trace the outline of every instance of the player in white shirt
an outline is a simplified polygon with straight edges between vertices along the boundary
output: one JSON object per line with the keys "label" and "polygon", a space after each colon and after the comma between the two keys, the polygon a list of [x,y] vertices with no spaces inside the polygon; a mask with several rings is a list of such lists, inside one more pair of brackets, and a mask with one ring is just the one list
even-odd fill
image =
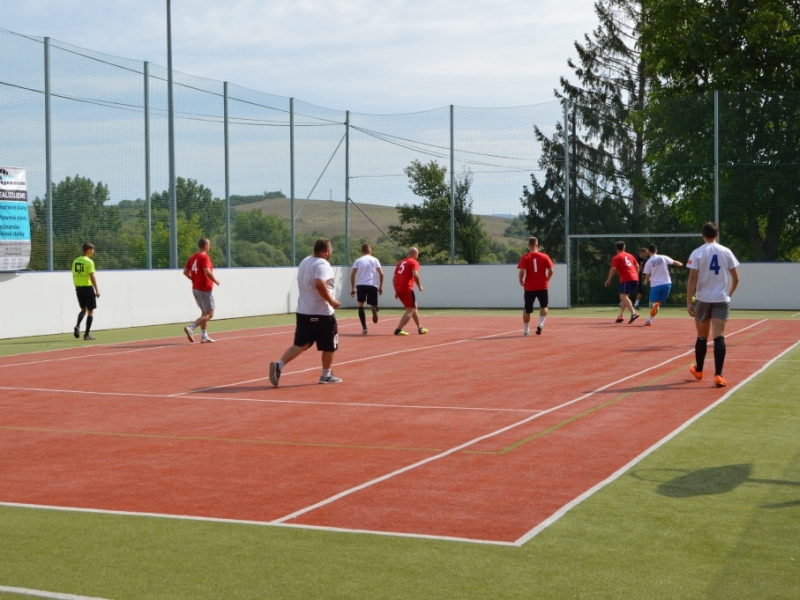
{"label": "player in white shirt", "polygon": [[739,263],[731,250],[717,243],[718,229],[716,223],[710,222],[703,226],[702,234],[704,245],[692,252],[687,264],[690,271],[687,289],[687,308],[689,315],[694,317],[698,335],[695,347],[696,363],[689,370],[697,380],[703,379],[703,370],[709,332],[713,334],[715,371],[714,383],[715,387],[723,387],[727,385],[722,373],[726,353],[725,326],[730,310],[730,300],[739,282],[738,268]]}
{"label": "player in white shirt", "polygon": [[651,307],[650,316],[644,325],[650,326],[660,307],[667,299],[671,290],[672,283],[668,268],[670,265],[685,266],[680,262],[675,260],[665,255],[658,255],[656,244],[650,244],[647,249],[650,256],[643,268],[643,273],[650,284],[650,291],[649,300]]}
{"label": "player in white shirt", "polygon": [[333,376],[331,370],[334,354],[338,347],[338,328],[334,312],[340,306],[340,302],[334,297],[334,272],[328,261],[332,253],[332,247],[329,240],[320,237],[315,243],[313,256],[306,257],[299,265],[297,278],[299,295],[296,316],[296,326],[293,345],[286,350],[279,361],[270,363],[269,379],[274,386],[278,386],[281,373],[286,364],[307,350],[316,342],[317,348],[322,354],[322,372],[319,384],[339,383],[343,380]]}
{"label": "player in white shirt", "polygon": [[379,260],[372,255],[372,250],[370,244],[363,244],[361,248],[362,256],[355,260],[351,273],[351,297],[355,295],[359,306],[358,314],[362,325],[364,336],[368,333],[364,308],[365,302],[371,306],[373,323],[378,323],[378,296],[382,294],[382,288],[384,280],[384,274]]}

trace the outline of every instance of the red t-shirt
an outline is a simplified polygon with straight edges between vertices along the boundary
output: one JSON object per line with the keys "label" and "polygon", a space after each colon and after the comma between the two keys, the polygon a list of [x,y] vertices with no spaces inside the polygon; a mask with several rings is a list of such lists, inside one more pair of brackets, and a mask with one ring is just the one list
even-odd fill
{"label": "red t-shirt", "polygon": [[638,262],[634,256],[626,252],[621,252],[612,257],[611,266],[613,267],[618,271],[620,279],[620,283],[624,283],[628,281],[639,281],[638,270]]}
{"label": "red t-shirt", "polygon": [[553,268],[553,263],[549,256],[541,252],[530,252],[522,256],[518,265],[518,269],[525,269],[524,290],[529,291],[538,291],[547,289],[549,284],[546,271]]}
{"label": "red t-shirt", "polygon": [[405,258],[398,263],[394,272],[395,277],[394,282],[395,291],[413,290],[414,284],[413,271],[419,271],[420,267],[418,261],[412,258]]}
{"label": "red t-shirt", "polygon": [[190,272],[192,283],[192,288],[201,291],[211,291],[213,288],[213,281],[209,279],[205,272],[205,267],[213,271],[213,265],[211,260],[207,253],[199,252],[191,256],[187,262],[186,267]]}

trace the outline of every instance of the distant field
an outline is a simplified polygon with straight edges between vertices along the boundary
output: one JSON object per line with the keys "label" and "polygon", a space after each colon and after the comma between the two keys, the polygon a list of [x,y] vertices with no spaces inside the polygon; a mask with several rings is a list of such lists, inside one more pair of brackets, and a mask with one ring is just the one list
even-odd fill
{"label": "distant field", "polygon": [[[297,232],[301,234],[310,234],[315,231],[326,233],[344,230],[345,207],[343,202],[322,200],[307,200],[295,199],[295,210],[299,215],[296,221]],[[268,199],[253,203],[238,205],[233,210],[240,212],[246,212],[255,209],[260,209],[266,214],[275,214],[288,221],[291,215],[289,198],[279,199]],[[396,207],[359,203],[358,206],[386,232],[391,225],[400,225],[399,215]],[[354,206],[350,206],[350,236],[355,237],[375,237],[377,228]],[[520,238],[508,238],[502,234],[511,222],[511,218],[479,215],[487,231],[493,238],[508,241],[520,242]]]}

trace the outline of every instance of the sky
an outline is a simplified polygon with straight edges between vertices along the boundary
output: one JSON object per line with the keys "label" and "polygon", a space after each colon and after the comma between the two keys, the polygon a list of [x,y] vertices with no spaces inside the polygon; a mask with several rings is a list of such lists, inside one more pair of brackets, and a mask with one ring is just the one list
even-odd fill
{"label": "sky", "polygon": [[[331,108],[371,114],[392,114],[421,111],[451,105],[474,107],[523,106],[549,102],[561,76],[571,76],[566,59],[577,57],[573,44],[597,27],[591,0],[212,0],[171,0],[173,68],[178,71]],[[0,27],[17,33],[50,38],[95,51],[167,66],[166,0],[27,0],[3,3]]]}

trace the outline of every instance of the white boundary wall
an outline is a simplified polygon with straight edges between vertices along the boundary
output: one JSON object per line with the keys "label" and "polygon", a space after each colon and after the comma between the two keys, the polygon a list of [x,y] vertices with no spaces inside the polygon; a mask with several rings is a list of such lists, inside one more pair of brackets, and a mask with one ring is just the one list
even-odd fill
{"label": "white boundary wall", "polygon": [[[188,280],[177,270],[99,271],[97,277],[101,292],[93,330],[188,322],[198,316]],[[0,305],[4,312],[0,325],[0,339],[71,332],[79,311],[70,272],[0,274]],[[515,265],[424,265],[420,271],[424,292],[416,293],[422,310],[432,308],[522,308],[522,294]],[[216,274],[222,283],[214,292],[217,307],[215,319],[295,312],[297,299],[296,268],[254,268],[250,269],[217,269]],[[739,309],[779,309],[800,311],[800,263],[749,263],[740,265],[741,284],[733,299],[732,307]],[[557,263],[550,288],[551,307],[562,308],[567,306],[566,267]],[[357,304],[350,296],[350,268],[335,267],[337,296],[346,308]],[[392,266],[386,266],[385,290],[380,302],[383,307],[400,307],[391,288]]]}

